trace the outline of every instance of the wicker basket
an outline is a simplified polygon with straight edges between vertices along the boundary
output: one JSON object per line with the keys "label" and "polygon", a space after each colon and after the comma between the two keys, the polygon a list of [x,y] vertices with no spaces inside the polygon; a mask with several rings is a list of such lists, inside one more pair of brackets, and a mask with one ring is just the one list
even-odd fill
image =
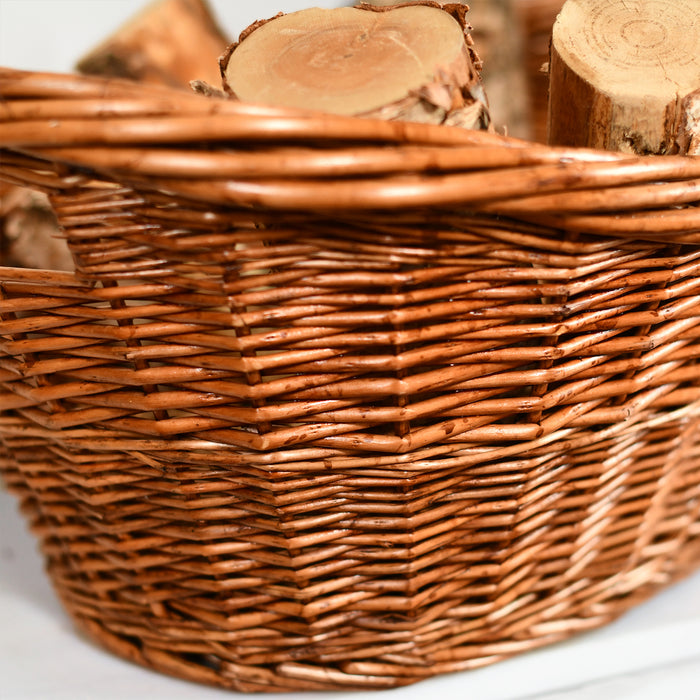
{"label": "wicker basket", "polygon": [[700,565],[700,158],[627,158],[615,154],[561,149],[444,127],[378,122],[269,109],[113,81],[3,70],[0,74],[0,178],[49,191],[77,262],[77,274],[1,268],[0,379],[2,470],[39,539],[57,592],[79,627],[114,653],[169,674],[244,691],[394,687],[439,674],[474,668],[599,626]]}

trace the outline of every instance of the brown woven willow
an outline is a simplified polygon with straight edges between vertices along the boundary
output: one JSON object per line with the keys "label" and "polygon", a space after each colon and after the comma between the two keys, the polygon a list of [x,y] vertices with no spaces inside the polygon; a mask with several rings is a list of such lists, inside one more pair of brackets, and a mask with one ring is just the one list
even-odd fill
{"label": "brown woven willow", "polygon": [[475,668],[599,626],[700,565],[700,158],[642,158],[546,146],[441,126],[369,121],[268,108],[114,81],[4,70],[0,74],[0,177],[49,192],[77,262],[77,273],[1,269],[0,430],[5,450],[2,471],[41,543],[53,584],[79,628],[116,654],[161,671],[242,691],[394,687],[439,674]]}

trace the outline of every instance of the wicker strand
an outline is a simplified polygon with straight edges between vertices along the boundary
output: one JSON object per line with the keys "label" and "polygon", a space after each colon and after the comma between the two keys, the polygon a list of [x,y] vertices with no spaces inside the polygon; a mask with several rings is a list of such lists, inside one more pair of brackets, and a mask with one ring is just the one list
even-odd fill
{"label": "wicker strand", "polygon": [[691,157],[643,158],[547,146],[445,127],[379,122],[259,107],[162,88],[148,90],[121,81],[0,70],[0,178],[48,191],[77,266],[75,273],[0,268],[0,471],[39,537],[52,581],[77,626],[112,653],[166,673],[243,692],[392,688],[440,674],[474,669],[604,624],[700,565],[700,160]]}

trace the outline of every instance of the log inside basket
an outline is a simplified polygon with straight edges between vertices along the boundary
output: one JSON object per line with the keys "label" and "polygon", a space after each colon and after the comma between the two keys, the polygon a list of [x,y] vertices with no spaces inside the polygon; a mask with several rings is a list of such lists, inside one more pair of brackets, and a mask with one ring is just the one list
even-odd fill
{"label": "log inside basket", "polygon": [[463,16],[465,8],[457,4],[449,6],[454,12],[444,11],[436,2],[388,8],[376,8],[368,5],[330,9],[311,8],[256,23],[242,33],[240,40],[229,48],[221,63],[224,86],[230,94],[245,101],[384,119],[444,123],[470,128],[488,128],[490,121],[486,99],[463,26],[455,17]]}
{"label": "log inside basket", "polygon": [[688,95],[683,101],[681,110],[682,118],[678,131],[677,144],[680,153],[700,156],[700,89]]}
{"label": "log inside basket", "polygon": [[140,81],[176,86],[187,86],[192,79],[218,83],[218,58],[230,42],[215,20],[206,0],[156,0],[118,29],[108,38],[79,60],[78,68],[83,74],[121,77]]}
{"label": "log inside basket", "polygon": [[[676,150],[677,134],[682,123],[689,129],[692,123],[683,112],[687,95],[700,88],[700,17],[697,0],[567,0],[553,28],[550,70],[550,101],[548,119],[549,142],[558,145],[585,146],[644,155],[672,153]],[[688,148],[694,139],[692,134],[686,138]]]}
{"label": "log inside basket", "polygon": [[[481,76],[488,99],[490,113],[496,130],[521,138],[531,137],[530,108],[527,92],[527,83],[523,61],[522,26],[515,0],[463,0],[457,4],[468,5],[469,11],[466,17],[470,27],[469,32],[474,41],[475,48],[483,64]],[[418,3],[422,0],[369,0],[368,4],[379,6]]]}
{"label": "log inside basket", "polygon": [[7,185],[0,182],[0,264],[12,267],[30,267],[40,269],[67,270],[73,269],[72,257],[65,242],[61,237],[56,218],[44,194],[22,187]]}

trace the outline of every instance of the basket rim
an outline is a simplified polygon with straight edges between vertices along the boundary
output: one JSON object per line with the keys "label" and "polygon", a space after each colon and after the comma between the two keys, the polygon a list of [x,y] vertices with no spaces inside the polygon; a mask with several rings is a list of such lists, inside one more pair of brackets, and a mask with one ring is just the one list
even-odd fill
{"label": "basket rim", "polygon": [[492,133],[441,125],[386,121],[270,107],[190,93],[183,89],[143,85],[132,81],[0,68],[0,179],[50,192],[94,187],[96,181],[130,188],[145,197],[157,192],[172,199],[240,210],[349,215],[370,215],[402,210],[430,218],[467,210],[481,212],[490,220],[503,216],[558,230],[685,243],[700,242],[700,217],[694,205],[700,204],[700,156],[638,156],[577,148],[553,147]]}

